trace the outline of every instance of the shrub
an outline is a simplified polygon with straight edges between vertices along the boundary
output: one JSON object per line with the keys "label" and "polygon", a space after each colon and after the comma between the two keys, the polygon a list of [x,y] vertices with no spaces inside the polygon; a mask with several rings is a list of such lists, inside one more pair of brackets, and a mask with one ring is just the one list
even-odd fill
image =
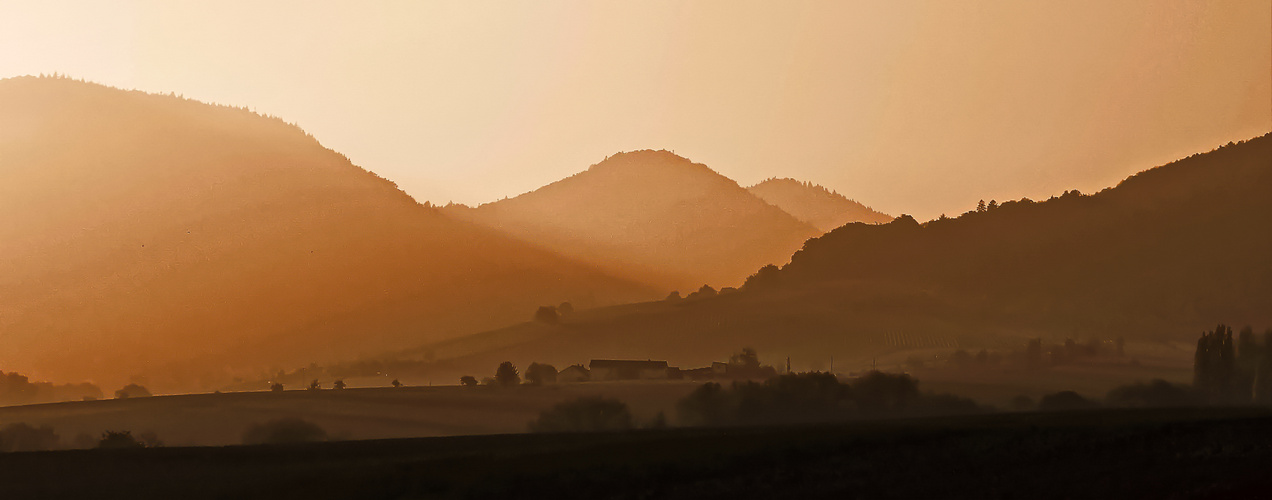
{"label": "shrub", "polygon": [[44,451],[57,448],[61,438],[48,426],[33,427],[25,423],[12,423],[0,429],[0,452]]}
{"label": "shrub", "polygon": [[555,383],[557,378],[558,372],[554,366],[547,364],[543,364],[532,362],[527,369],[525,373],[527,382],[537,385]]}
{"label": "shrub", "polygon": [[242,435],[243,444],[282,444],[324,441],[327,437],[326,431],[316,424],[299,418],[283,418],[249,426]]}
{"label": "shrub", "polygon": [[120,389],[115,392],[115,399],[124,399],[136,397],[149,397],[153,395],[143,386],[136,384],[129,384]]}
{"label": "shrub", "polygon": [[1039,403],[1039,410],[1044,411],[1066,411],[1090,409],[1098,406],[1098,404],[1085,398],[1073,391],[1064,391],[1047,395],[1042,398]]}
{"label": "shrub", "polygon": [[1148,383],[1137,383],[1118,387],[1110,391],[1106,399],[1109,403],[1117,406],[1140,407],[1171,407],[1192,405],[1198,402],[1196,397],[1187,387],[1176,385],[1160,379],[1155,379]]}
{"label": "shrub", "polygon": [[535,321],[549,325],[557,325],[560,320],[560,315],[556,306],[541,306],[535,311],[534,318]]}
{"label": "shrub", "polygon": [[907,374],[888,374],[877,371],[871,371],[850,384],[859,408],[864,412],[873,413],[903,410],[919,396],[917,382]]}
{"label": "shrub", "polygon": [[102,449],[121,449],[144,448],[144,444],[135,438],[130,431],[106,431],[102,436],[98,443],[97,448]]}
{"label": "shrub", "polygon": [[616,399],[594,396],[581,398],[560,403],[541,413],[537,420],[529,425],[531,432],[588,432],[626,430],[632,428],[632,417],[627,405]]}

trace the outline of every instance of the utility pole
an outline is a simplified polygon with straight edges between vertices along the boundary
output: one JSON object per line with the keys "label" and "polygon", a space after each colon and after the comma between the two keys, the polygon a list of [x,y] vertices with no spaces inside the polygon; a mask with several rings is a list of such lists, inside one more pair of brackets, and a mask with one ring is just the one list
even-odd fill
{"label": "utility pole", "polygon": [[790,356],[786,357],[786,373],[789,374],[791,373],[791,369]]}

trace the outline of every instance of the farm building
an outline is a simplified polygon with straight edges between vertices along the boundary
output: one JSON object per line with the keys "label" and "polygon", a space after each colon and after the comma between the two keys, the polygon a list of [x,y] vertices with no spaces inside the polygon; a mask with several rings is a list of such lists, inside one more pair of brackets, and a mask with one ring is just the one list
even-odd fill
{"label": "farm building", "polygon": [[668,365],[666,361],[638,360],[592,360],[589,364],[592,380],[626,380],[649,379],[666,379],[668,375]]}
{"label": "farm building", "polygon": [[572,383],[585,382],[590,379],[590,374],[587,368],[577,364],[563,369],[557,374],[557,382],[562,383]]}

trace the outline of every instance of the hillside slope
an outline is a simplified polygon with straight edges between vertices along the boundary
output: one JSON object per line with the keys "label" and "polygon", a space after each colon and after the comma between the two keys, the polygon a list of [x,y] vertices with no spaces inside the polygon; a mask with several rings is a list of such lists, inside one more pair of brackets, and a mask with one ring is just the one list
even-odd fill
{"label": "hillside slope", "polygon": [[528,318],[537,305],[568,300],[580,305],[601,305],[650,297],[653,291],[420,205],[389,182],[355,166],[294,126],[239,109],[61,79],[22,77],[0,82],[0,256],[0,367],[58,381],[92,379],[111,385],[132,375],[151,375],[152,389],[204,387],[241,375],[256,376],[271,368],[416,344]]}
{"label": "hillside slope", "polygon": [[824,232],[828,232],[845,224],[855,222],[877,224],[891,221],[892,217],[872,209],[821,186],[788,178],[771,178],[746,189],[754,195]]}
{"label": "hillside slope", "polygon": [[736,286],[760,265],[784,263],[807,238],[820,234],[816,229],[752,195],[735,182],[705,167],[666,151],[643,151],[616,154],[580,173],[526,194],[472,208],[452,207],[450,212],[634,279],[685,291],[706,283],[716,286]]}
{"label": "hillside slope", "polygon": [[1198,333],[1219,323],[1254,326],[1258,332],[1272,324],[1272,195],[1272,135],[1266,135],[1143,172],[1093,196],[1070,192],[1043,202],[1016,201],[991,210],[921,224],[906,215],[884,225],[850,224],[810,241],[782,268],[768,267],[755,274],[740,292],[710,298],[627,305],[593,311],[559,327],[520,332],[493,331],[470,337],[465,347],[445,356],[440,345],[438,361],[416,367],[439,379],[466,372],[483,373],[500,360],[578,363],[594,358],[666,359],[673,365],[693,367],[724,359],[741,346],[753,346],[771,363],[790,356],[797,369],[825,369],[832,356],[839,370],[862,369],[886,358],[899,363],[911,349],[1022,349],[1026,338],[1042,338],[1047,344],[1121,337],[1175,353],[1189,353]]}

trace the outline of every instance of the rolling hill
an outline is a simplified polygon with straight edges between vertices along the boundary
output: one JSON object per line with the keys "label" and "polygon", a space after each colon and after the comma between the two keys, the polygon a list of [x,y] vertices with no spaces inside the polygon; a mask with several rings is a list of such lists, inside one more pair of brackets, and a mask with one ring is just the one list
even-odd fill
{"label": "rolling hill", "polygon": [[890,222],[893,218],[818,185],[789,178],[771,178],[746,189],[754,195],[824,232],[828,232],[845,224],[855,222],[872,223],[876,224]]}
{"label": "rolling hill", "polygon": [[1097,194],[1085,195],[1072,191],[1045,201],[1016,200],[985,211],[920,224],[908,215],[882,225],[851,223],[806,243],[786,266],[761,268],[739,292],[690,300],[649,302],[592,310],[560,326],[526,325],[495,330],[434,346],[437,361],[410,365],[435,378],[487,372],[501,360],[550,362],[561,366],[597,358],[666,359],[673,365],[693,367],[724,359],[741,346],[755,347],[772,364],[790,355],[797,369],[825,369],[832,356],[839,370],[862,369],[877,360],[899,363],[910,350],[1022,349],[1026,339],[1041,338],[1048,343],[1125,338],[1143,347],[1138,355],[1161,357],[1154,370],[1186,372],[1198,333],[1219,323],[1254,326],[1257,332],[1272,325],[1272,195],[1272,135],[1265,135],[1145,171]]}
{"label": "rolling hill", "polygon": [[494,228],[600,267],[615,274],[671,289],[689,291],[702,285],[735,286],[761,265],[784,263],[805,240],[820,233],[814,227],[761,200],[731,180],[701,165],[667,151],[647,150],[616,154],[580,173],[525,194],[475,207],[451,206],[448,213]]}
{"label": "rolling hill", "polygon": [[0,81],[0,297],[0,367],[43,379],[63,381],[91,379],[110,386],[135,375],[149,375],[155,390],[208,387],[285,366],[432,341],[529,317],[538,305],[570,301],[579,306],[612,304],[656,296],[658,292],[419,204],[388,181],[354,165],[295,126],[245,110],[55,78],[22,77]]}

